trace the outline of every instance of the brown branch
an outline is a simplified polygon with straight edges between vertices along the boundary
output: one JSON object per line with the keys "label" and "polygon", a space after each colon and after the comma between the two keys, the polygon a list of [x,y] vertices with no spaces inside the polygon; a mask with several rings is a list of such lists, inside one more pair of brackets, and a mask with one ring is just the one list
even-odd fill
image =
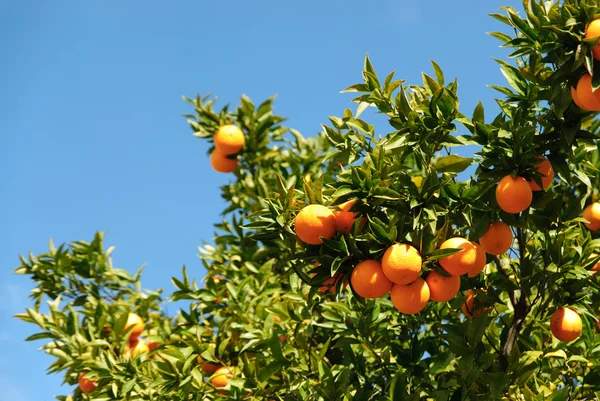
{"label": "brown branch", "polygon": [[[516,343],[526,317],[529,311],[529,308],[527,304],[527,296],[522,290],[517,301],[515,291],[510,291],[509,295],[513,304],[514,312],[513,320],[507,334],[506,340],[502,348],[499,359],[498,364],[499,369],[503,372],[507,371],[509,365],[508,360]],[[519,257],[521,265],[525,262],[525,241],[523,229],[519,228],[517,230],[517,237],[519,248]]]}

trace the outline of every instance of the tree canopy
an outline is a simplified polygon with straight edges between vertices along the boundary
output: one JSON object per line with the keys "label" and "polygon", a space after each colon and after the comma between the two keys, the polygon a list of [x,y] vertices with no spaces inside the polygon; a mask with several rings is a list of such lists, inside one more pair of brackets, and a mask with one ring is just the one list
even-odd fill
{"label": "tree canopy", "polygon": [[[200,258],[208,273],[203,283],[184,270],[171,280],[176,289],[171,294],[139,288],[140,276],[114,267],[100,232],[92,240],[53,246],[45,254],[23,257],[15,273],[29,275],[36,285],[30,296],[35,304],[17,317],[41,329],[26,340],[43,340],[42,349],[56,358],[48,371],[62,374],[67,384],[80,386],[58,400],[425,400],[590,400],[600,398],[600,336],[597,332],[598,283],[595,275],[600,266],[600,204],[596,203],[600,181],[599,124],[595,118],[600,108],[600,26],[600,7],[592,0],[524,1],[521,13],[508,6],[492,16],[514,30],[514,34],[490,33],[512,51],[508,60],[497,60],[507,84],[495,87],[500,114],[486,117],[481,102],[471,114],[460,111],[457,80],[448,80],[437,62],[419,84],[395,78],[394,72],[379,77],[367,55],[361,81],[342,91],[356,93],[357,109],[329,119],[318,136],[305,138],[273,112],[274,97],[257,105],[243,95],[238,106],[217,108],[214,96],[184,98],[194,110],[185,116],[196,137],[212,143],[210,161],[216,171],[232,173],[230,182],[221,188],[225,207],[213,241],[200,247]],[[363,115],[371,107],[386,118],[389,125],[375,127]],[[174,315],[165,313],[165,304],[180,301],[185,305]]]}

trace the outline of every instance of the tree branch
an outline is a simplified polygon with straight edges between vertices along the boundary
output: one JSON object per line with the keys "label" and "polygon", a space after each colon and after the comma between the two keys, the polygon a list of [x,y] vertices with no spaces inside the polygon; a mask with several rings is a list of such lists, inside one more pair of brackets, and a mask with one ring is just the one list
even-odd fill
{"label": "tree branch", "polygon": [[[503,344],[498,363],[499,368],[502,372],[506,372],[508,368],[508,359],[511,354],[529,310],[527,303],[527,295],[522,291],[520,292],[518,300],[516,300],[516,295],[514,290],[509,292],[509,295],[514,308],[514,314],[512,323],[508,331],[505,343]],[[517,237],[519,248],[519,254],[520,264],[523,264],[525,260],[525,242],[523,230],[519,227],[517,230]]]}

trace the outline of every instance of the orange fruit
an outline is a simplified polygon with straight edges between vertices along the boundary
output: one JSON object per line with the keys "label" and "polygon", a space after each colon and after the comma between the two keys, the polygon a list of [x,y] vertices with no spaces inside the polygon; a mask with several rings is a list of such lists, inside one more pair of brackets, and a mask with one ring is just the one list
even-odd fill
{"label": "orange fruit", "polygon": [[474,309],[475,299],[475,291],[471,289],[465,291],[464,296],[465,294],[465,302],[461,308],[466,317],[477,317],[481,313],[487,311],[487,308],[482,308]]}
{"label": "orange fruit", "polygon": [[[542,174],[541,180],[545,191],[551,184],[554,178],[554,173],[553,168],[550,162],[546,157],[542,156],[538,156],[536,157],[541,160],[536,164],[536,168],[539,173]],[[533,191],[540,191],[543,189],[534,181],[532,180],[528,182]]]}
{"label": "orange fruit", "polygon": [[460,288],[460,276],[454,276],[446,277],[442,276],[435,271],[431,271],[429,275],[427,276],[426,281],[430,291],[430,300],[438,302],[446,302],[454,298],[457,294]]}
{"label": "orange fruit", "polygon": [[[333,294],[336,294],[336,289],[338,281],[341,279],[342,275],[343,274],[337,273],[334,276],[327,279],[321,284],[323,284],[320,288],[319,286],[319,291],[322,293],[329,291]],[[347,286],[347,282],[346,281],[343,285],[344,290]]]}
{"label": "orange fruit", "polygon": [[479,240],[479,242],[486,253],[494,255],[499,255],[509,250],[512,245],[513,239],[513,235],[509,226],[505,223],[501,221],[496,221],[491,223],[490,224],[486,232]]}
{"label": "orange fruit", "polygon": [[596,90],[597,91],[592,92],[592,78],[590,74],[586,72],[579,80],[576,87],[577,97],[579,101],[583,107],[582,108],[589,111],[600,111],[600,91]]}
{"label": "orange fruit", "polygon": [[137,357],[142,354],[146,354],[150,351],[148,346],[145,341],[138,338],[134,338],[129,340],[125,348],[126,352],[132,357]]}
{"label": "orange fruit", "polygon": [[[589,271],[600,272],[600,262],[597,262]],[[590,256],[590,258],[597,258],[599,254],[593,253]]]}
{"label": "orange fruit", "polygon": [[584,105],[583,105],[578,97],[577,92],[575,87],[571,87],[570,89],[572,98],[574,103],[580,108],[587,111],[591,111],[584,107]]}
{"label": "orange fruit", "polygon": [[243,131],[235,125],[225,125],[220,127],[213,137],[215,148],[225,155],[229,155],[237,153],[242,149],[245,143],[245,139]]}
{"label": "orange fruit", "polygon": [[373,260],[366,260],[357,264],[351,274],[351,281],[354,291],[359,295],[365,298],[376,298],[381,297],[388,293],[392,286],[392,282],[387,278],[383,272],[380,262]]}
{"label": "orange fruit", "polygon": [[207,373],[213,373],[217,371],[221,366],[220,365],[209,362],[204,361],[202,357],[199,354],[197,357],[197,363],[202,366],[201,367],[202,370]]}
{"label": "orange fruit", "polygon": [[417,249],[407,244],[398,243],[389,247],[385,252],[382,259],[382,266],[383,272],[388,279],[394,283],[402,285],[412,283],[420,275],[422,264],[422,258]]}
{"label": "orange fruit", "polygon": [[600,229],[600,202],[595,202],[585,207],[582,217],[590,223],[584,223],[587,228],[592,231],[596,231]]}
{"label": "orange fruit", "polygon": [[80,389],[82,393],[87,394],[88,394],[92,392],[97,388],[97,384],[95,381],[88,379],[85,378],[86,374],[86,372],[81,372],[78,377],[78,384]]}
{"label": "orange fruit", "polygon": [[211,379],[211,383],[215,388],[220,388],[224,387],[228,385],[229,381],[233,376],[232,368],[227,367],[221,367],[215,371]]}
{"label": "orange fruit", "polygon": [[[347,235],[351,230],[352,226],[357,219],[359,215],[358,213],[350,211],[354,204],[355,204],[356,200],[351,200],[337,206],[339,210],[333,212],[335,216],[336,221],[336,225],[337,231]],[[360,224],[362,226],[365,224],[362,221]]]}
{"label": "orange fruit", "polygon": [[131,340],[135,339],[140,336],[144,329],[144,322],[138,314],[134,313],[129,313],[128,316],[124,331],[131,329],[129,339]]}
{"label": "orange fruit", "polygon": [[321,205],[312,204],[304,207],[295,218],[295,230],[299,239],[307,244],[318,245],[322,244],[320,237],[330,239],[336,234],[336,219],[332,211],[326,207]]}
{"label": "orange fruit", "polygon": [[149,351],[152,351],[157,348],[162,344],[158,343],[160,342],[150,341],[147,343]]}
{"label": "orange fruit", "polygon": [[578,313],[569,308],[559,308],[552,314],[550,325],[552,334],[560,341],[569,342],[574,340],[579,337],[582,331],[582,321]]}
{"label": "orange fruit", "polygon": [[288,341],[286,340],[289,338],[285,335],[280,335],[279,337],[279,341],[282,342]]}
{"label": "orange fruit", "polygon": [[529,207],[532,201],[532,190],[527,181],[522,177],[518,176],[514,177],[507,175],[501,179],[496,188],[496,199],[499,206],[505,212],[513,214],[520,213]]}
{"label": "orange fruit", "polygon": [[463,248],[463,250],[459,252],[439,259],[439,264],[450,274],[454,276],[465,274],[472,270],[482,271],[485,265],[485,258],[482,263],[481,254],[481,250],[476,247],[473,242],[461,237],[454,237],[443,242],[439,249]]}
{"label": "orange fruit", "polygon": [[419,277],[412,283],[404,285],[394,284],[391,290],[391,300],[396,309],[402,313],[407,314],[414,314],[419,312],[424,309],[430,297],[430,291],[426,281]]}
{"label": "orange fruit", "polygon": [[481,273],[485,267],[487,263],[486,253],[481,245],[473,241],[472,243],[476,250],[477,254],[476,260],[472,268],[467,273],[470,278],[474,277]]}
{"label": "orange fruit", "polygon": [[[600,19],[596,19],[591,22],[586,29],[585,34],[585,39],[591,38],[595,38],[600,36]],[[593,58],[600,61],[600,42],[592,50]]]}
{"label": "orange fruit", "polygon": [[235,157],[233,159],[226,157],[228,156],[217,149],[214,149],[210,156],[210,161],[211,165],[216,172],[225,173],[231,173],[237,169],[238,161]]}

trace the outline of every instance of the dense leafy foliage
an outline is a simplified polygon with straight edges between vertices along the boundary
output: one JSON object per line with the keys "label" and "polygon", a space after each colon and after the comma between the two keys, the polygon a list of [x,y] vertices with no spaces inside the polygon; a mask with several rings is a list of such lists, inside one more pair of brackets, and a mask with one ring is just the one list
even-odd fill
{"label": "dense leafy foliage", "polygon": [[[200,257],[209,274],[202,285],[188,277],[185,267],[180,277],[172,279],[177,290],[167,297],[137,287],[139,276],[111,267],[110,250],[104,250],[101,233],[91,243],[79,242],[50,249],[49,253],[22,259],[17,273],[30,275],[37,286],[31,294],[36,304],[18,317],[42,329],[27,340],[46,340],[43,349],[57,359],[48,371],[63,373],[67,384],[76,384],[81,371],[99,387],[87,396],[78,389],[59,400],[194,400],[231,398],[249,400],[493,400],[579,400],[600,398],[600,336],[596,332],[598,284],[590,270],[599,260],[600,240],[583,225],[582,209],[597,199],[600,179],[596,114],[581,109],[572,101],[570,89],[586,71],[593,75],[593,88],[600,87],[600,70],[591,53],[599,39],[584,39],[585,28],[600,12],[594,1],[567,0],[562,2],[525,0],[523,14],[507,6],[492,16],[514,29],[514,34],[491,33],[512,50],[511,62],[498,60],[508,86],[494,86],[503,97],[497,100],[501,113],[486,120],[481,102],[469,116],[460,112],[457,80],[448,82],[435,62],[432,76],[423,73],[423,85],[409,84],[389,74],[382,81],[366,57],[362,81],[344,90],[356,93],[357,112],[346,109],[341,117],[331,117],[318,136],[310,139],[282,125],[284,119],[272,113],[273,98],[257,106],[245,96],[238,107],[215,110],[215,99],[200,96],[188,100],[195,112],[186,116],[197,137],[210,141],[220,126],[233,123],[245,131],[245,148],[236,156],[240,164],[221,193],[227,206],[212,245],[200,247]],[[423,256],[423,275],[440,270],[438,259],[457,251],[438,250],[444,240],[455,235],[478,241],[493,220],[509,223],[516,239],[509,251],[498,256],[488,255],[484,272],[476,277],[461,276],[461,290],[476,290],[475,307],[486,311],[471,318],[460,312],[466,298],[461,294],[449,302],[430,302],[422,312],[412,315],[399,314],[388,297],[364,300],[347,283],[356,264],[367,259],[380,259],[387,248],[397,242],[412,244]],[[332,208],[354,199],[353,211],[361,215],[348,234],[338,233],[320,245],[306,245],[297,239],[293,219],[306,204],[322,204]],[[546,155],[557,175],[549,190],[534,192],[531,207],[517,215],[499,209],[494,192],[500,178],[515,174],[542,185],[537,156]],[[583,333],[577,340],[565,344],[552,337],[549,325],[551,314],[562,305],[572,308],[583,318]],[[148,354],[132,357],[127,353],[127,313],[136,311],[147,323],[142,337],[159,345]],[[214,388],[197,355],[207,362],[236,368],[224,391]],[[371,106],[387,118],[389,127],[376,127],[360,117]],[[173,317],[161,312],[165,301],[186,301],[188,306]],[[466,145],[478,148],[473,158],[464,157]],[[335,274],[334,292],[321,286]],[[460,181],[458,175],[472,166],[470,179]]]}

